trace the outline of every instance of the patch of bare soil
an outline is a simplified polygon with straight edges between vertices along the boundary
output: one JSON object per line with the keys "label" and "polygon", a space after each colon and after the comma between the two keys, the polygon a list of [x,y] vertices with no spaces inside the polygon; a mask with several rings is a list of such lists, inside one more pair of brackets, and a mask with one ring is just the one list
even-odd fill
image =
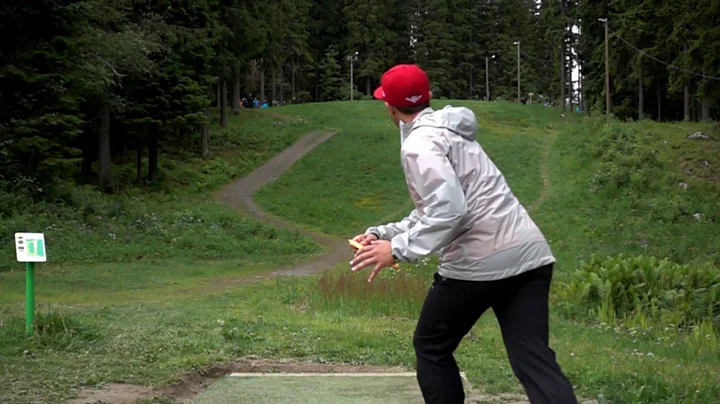
{"label": "patch of bare soil", "polygon": [[69,401],[70,404],[132,404],[144,399],[149,399],[154,395],[152,389],[146,387],[128,384],[110,383],[97,387],[90,387],[82,389],[79,393],[77,398]]}

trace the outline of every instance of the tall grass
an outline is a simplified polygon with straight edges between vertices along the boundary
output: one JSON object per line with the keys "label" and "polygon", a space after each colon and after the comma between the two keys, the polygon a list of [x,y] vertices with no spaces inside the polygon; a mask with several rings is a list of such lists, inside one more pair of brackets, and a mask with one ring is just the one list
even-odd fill
{"label": "tall grass", "polygon": [[368,273],[353,273],[348,270],[330,274],[325,274],[319,277],[310,295],[310,305],[315,309],[329,311],[339,311],[346,315],[372,315],[411,318],[416,317],[419,313],[430,283],[430,277],[413,272],[402,271],[391,274],[389,269],[387,275],[378,278],[370,285],[367,280]]}

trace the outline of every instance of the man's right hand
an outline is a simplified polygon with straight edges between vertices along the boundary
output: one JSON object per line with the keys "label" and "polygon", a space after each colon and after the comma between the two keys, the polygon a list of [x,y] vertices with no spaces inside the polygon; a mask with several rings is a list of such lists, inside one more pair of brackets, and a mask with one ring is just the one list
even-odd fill
{"label": "man's right hand", "polygon": [[378,240],[378,238],[373,234],[361,234],[353,238],[353,240],[365,246],[365,245],[369,245],[372,241]]}

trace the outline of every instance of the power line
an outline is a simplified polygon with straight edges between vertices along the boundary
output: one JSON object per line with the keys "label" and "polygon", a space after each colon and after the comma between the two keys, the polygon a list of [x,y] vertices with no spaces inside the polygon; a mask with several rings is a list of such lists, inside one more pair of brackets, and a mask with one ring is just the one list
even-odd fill
{"label": "power line", "polygon": [[554,63],[552,62],[554,61],[541,59],[530,55],[521,50],[521,54],[526,57],[530,59],[544,63]]}
{"label": "power line", "polygon": [[611,30],[609,30],[612,34],[623,42],[628,46],[637,52],[657,62],[666,66],[688,74],[694,75],[703,78],[707,79],[720,81],[720,77],[710,76],[685,69],[671,64],[663,61],[655,57],[636,47],[621,37],[615,32]]}

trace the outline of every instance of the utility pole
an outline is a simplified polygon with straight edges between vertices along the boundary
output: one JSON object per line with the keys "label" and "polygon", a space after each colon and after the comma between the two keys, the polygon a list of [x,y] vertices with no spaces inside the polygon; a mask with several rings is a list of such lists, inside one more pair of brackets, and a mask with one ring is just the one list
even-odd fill
{"label": "utility pole", "polygon": [[354,68],[353,64],[356,60],[357,62],[359,52],[356,51],[353,55],[347,56],[347,60],[351,61],[350,62],[350,100],[353,101],[354,99]]}
{"label": "utility pole", "polygon": [[[486,76],[486,101],[490,101],[489,81],[489,58],[487,57],[485,58]],[[494,54],[493,57],[494,59]]]}
{"label": "utility pole", "polygon": [[520,60],[520,41],[517,41],[513,43],[518,46],[517,47],[517,91],[518,103],[522,103],[521,96],[521,81]]}
{"label": "utility pole", "polygon": [[606,113],[609,117],[611,108],[610,82],[609,63],[609,46],[608,35],[608,18],[599,18],[598,21],[605,23],[605,72],[606,70],[605,79],[606,105]]}

